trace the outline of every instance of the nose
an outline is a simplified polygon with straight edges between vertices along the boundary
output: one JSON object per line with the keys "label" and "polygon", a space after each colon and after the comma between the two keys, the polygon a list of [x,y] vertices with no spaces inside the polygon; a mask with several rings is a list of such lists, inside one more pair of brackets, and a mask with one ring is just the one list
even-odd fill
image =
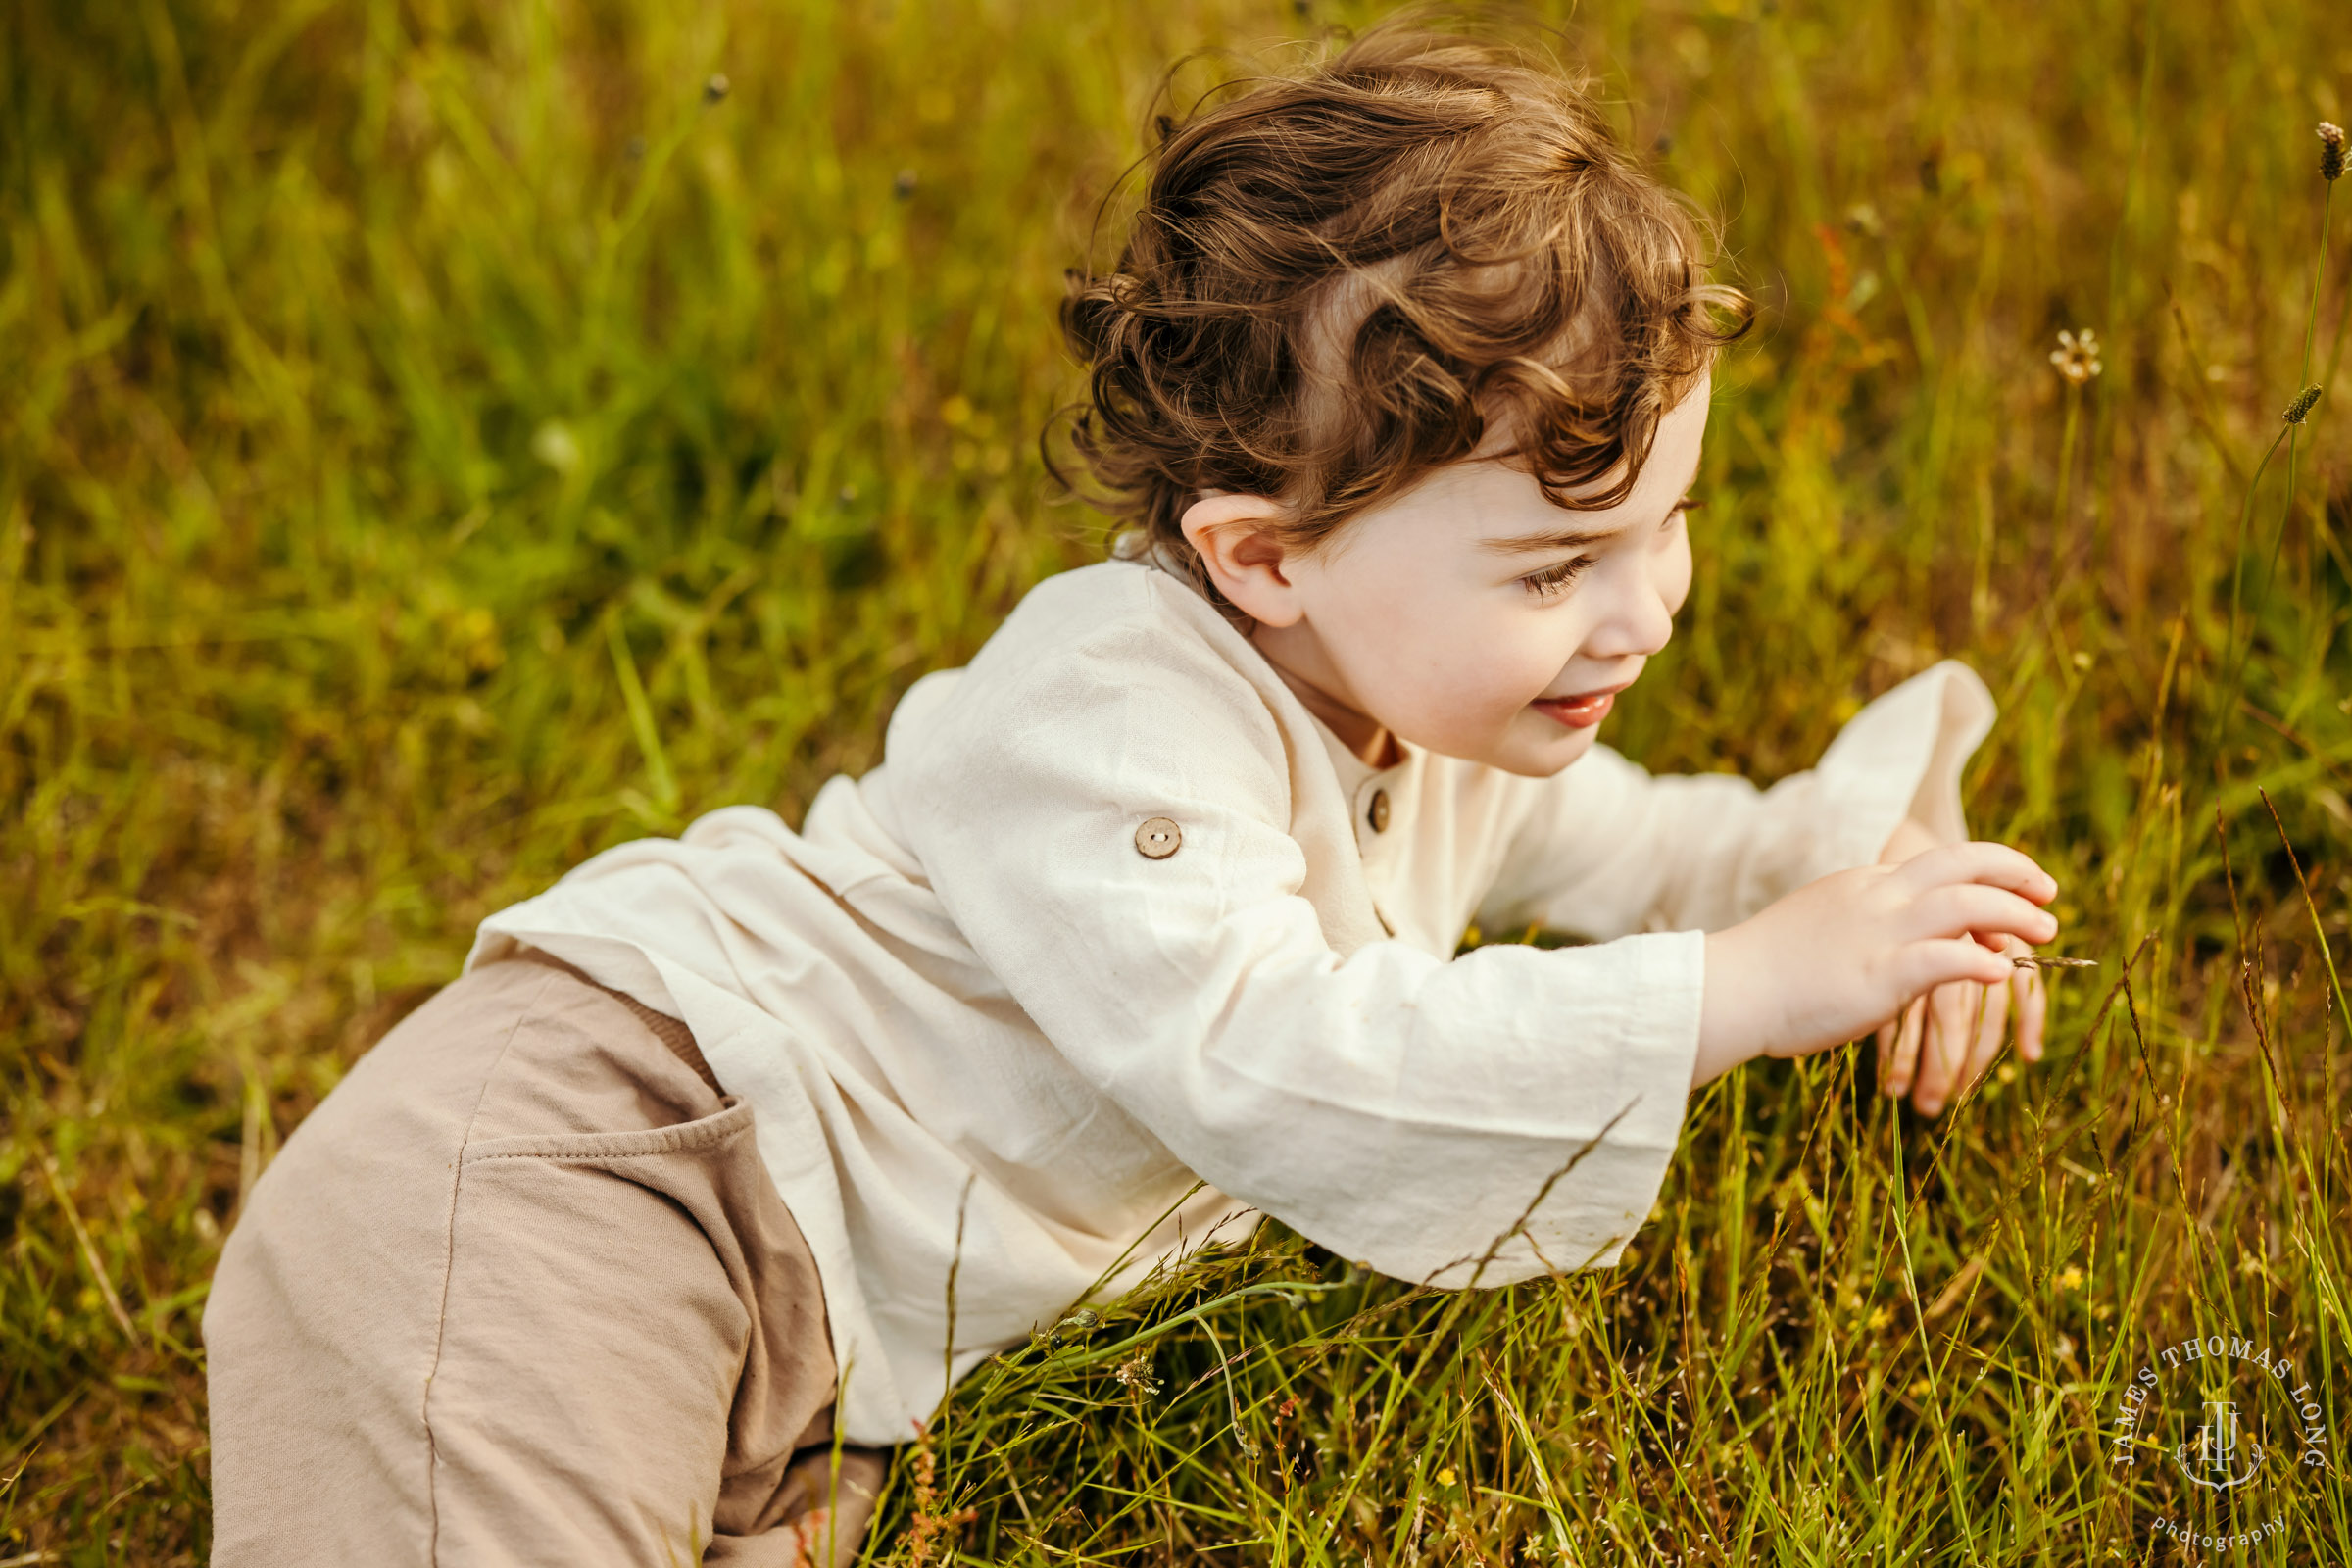
{"label": "nose", "polygon": [[1637,558],[1626,562],[1624,570],[1615,573],[1606,612],[1585,640],[1582,652],[1594,659],[1645,658],[1662,651],[1672,634],[1674,605],[1669,603],[1667,586],[1650,563]]}

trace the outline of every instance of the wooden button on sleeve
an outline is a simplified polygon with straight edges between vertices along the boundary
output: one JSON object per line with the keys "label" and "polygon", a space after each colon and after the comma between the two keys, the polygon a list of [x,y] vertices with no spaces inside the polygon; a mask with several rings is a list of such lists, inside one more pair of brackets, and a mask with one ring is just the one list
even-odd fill
{"label": "wooden button on sleeve", "polygon": [[1175,854],[1182,845],[1182,832],[1177,822],[1163,816],[1155,816],[1143,822],[1137,829],[1134,842],[1139,853],[1149,858],[1163,859]]}

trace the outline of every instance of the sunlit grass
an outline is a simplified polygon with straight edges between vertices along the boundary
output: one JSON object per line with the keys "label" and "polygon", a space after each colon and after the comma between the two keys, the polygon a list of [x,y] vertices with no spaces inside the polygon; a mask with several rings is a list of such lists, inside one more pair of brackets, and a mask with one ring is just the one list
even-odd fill
{"label": "sunlit grass", "polygon": [[[1265,4],[576,5],[127,0],[17,6],[0,35],[0,1562],[201,1561],[206,1538],[200,1312],[220,1236],[279,1140],[388,1023],[453,974],[476,920],[602,847],[740,800],[797,809],[831,772],[870,765],[894,695],[924,669],[964,660],[1028,584],[1095,550],[1092,519],[1049,502],[1033,437],[1074,386],[1052,311],[1167,60],[1207,43],[1273,58],[1364,11]],[[2352,56],[2328,8],[1602,0],[1576,23],[1630,140],[1726,220],[1734,272],[1764,306],[1759,333],[1720,372],[1690,609],[1606,738],[1657,768],[1799,768],[1867,696],[1945,654],[1984,671],[2005,712],[1972,778],[1972,822],[2052,866],[2067,925],[2048,1062],[2001,1072],[1933,1124],[1888,1107],[1855,1054],[1745,1069],[1699,1095],[1655,1220],[1615,1272],[1455,1296],[1366,1277],[1278,1230],[980,1370],[935,1427],[930,1508],[969,1561],[2073,1562],[2156,1556],[2100,1422],[2148,1349],[2209,1327],[2268,1335],[2350,1421],[2345,1031],[2323,943],[2342,965],[2352,883],[2341,243],[2321,276],[2317,120],[2343,121]],[[2297,1491],[2291,1542],[2251,1561],[2352,1558],[2352,1518],[2333,1469]],[[2058,330],[2096,330],[2104,373],[2073,384],[2047,361]],[[2330,389],[2263,467],[2301,384]],[[913,1467],[899,1468],[883,1523],[914,1511]]]}

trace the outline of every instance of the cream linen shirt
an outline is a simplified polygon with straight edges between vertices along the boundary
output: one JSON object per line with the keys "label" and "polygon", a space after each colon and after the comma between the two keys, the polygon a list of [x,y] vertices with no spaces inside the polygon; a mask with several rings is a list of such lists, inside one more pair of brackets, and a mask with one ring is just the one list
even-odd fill
{"label": "cream linen shirt", "polygon": [[[1728,774],[1655,779],[1604,747],[1545,780],[1418,751],[1377,772],[1347,752],[1214,607],[1147,561],[1107,561],[1040,583],[964,668],[926,675],[897,705],[880,767],[824,784],[797,834],[766,808],[733,806],[700,818],[679,838],[624,843],[482,924],[468,967],[534,946],[688,1025],[722,1085],[755,1106],[760,1147],[821,1269],[848,1442],[886,1445],[910,1439],[948,1386],[948,1270],[957,1257],[954,1374],[1209,1238],[1238,1238],[1264,1212],[1345,1257],[1408,1280],[1491,1285],[1613,1261],[1652,1206],[1680,1133],[1699,1031],[1704,938],[1804,881],[1875,858],[1907,809],[1960,837],[1959,767],[1991,723],[1991,698],[1964,666],[1937,664],[1861,710],[1813,769],[1762,790]],[[1494,933],[1540,924],[1602,940],[1584,948],[1456,947],[1472,921]],[[1139,852],[1138,828],[1164,816],[1182,840],[1164,858]]]}

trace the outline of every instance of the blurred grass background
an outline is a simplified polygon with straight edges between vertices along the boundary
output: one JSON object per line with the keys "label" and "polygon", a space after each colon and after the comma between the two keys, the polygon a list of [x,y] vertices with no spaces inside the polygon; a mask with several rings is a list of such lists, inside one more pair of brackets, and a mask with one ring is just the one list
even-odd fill
{"label": "blurred grass background", "polygon": [[[198,1562],[207,1539],[200,1309],[219,1240],[278,1143],[370,1041],[456,970],[475,921],[601,848],[739,800],[797,809],[827,775],[871,764],[893,697],[924,669],[964,660],[1029,583],[1100,552],[1099,519],[1051,501],[1034,436],[1075,386],[1051,313],[1169,61],[1206,45],[1178,97],[1378,14],[1359,5],[941,0],[801,4],[412,0],[16,0],[0,36],[0,1563]],[[1604,737],[1655,767],[1799,768],[1866,697],[1947,653],[1975,662],[2005,707],[1973,779],[1973,820],[2059,872],[2070,950],[2102,966],[2057,979],[2052,1057],[1926,1123],[1874,1100],[1857,1054],[1747,1069],[1701,1096],[1655,1223],[1613,1274],[1449,1298],[1365,1278],[1278,1231],[983,1370],[893,1483],[882,1522],[901,1560],[1346,1562],[2067,1562],[2153,1556],[2154,1466],[2111,1474],[2101,1423],[2149,1346],[2229,1327],[2277,1344],[2349,1421],[2345,1030],[2325,943],[2344,953],[2352,865],[2346,450],[2331,394],[2248,490],[2303,374],[2333,386],[2351,245],[2320,267],[2316,121],[2344,119],[2352,41],[2330,8],[1935,0],[1591,0],[1560,45],[1596,71],[1628,139],[1725,220],[1733,273],[1763,305],[1759,333],[1719,373],[1692,599],[1676,641]],[[2292,1491],[2292,1534],[2251,1561],[2344,1561],[2352,1527],[2334,1465]],[[2046,360],[2058,330],[2096,329],[2105,373],[2076,389]]]}

